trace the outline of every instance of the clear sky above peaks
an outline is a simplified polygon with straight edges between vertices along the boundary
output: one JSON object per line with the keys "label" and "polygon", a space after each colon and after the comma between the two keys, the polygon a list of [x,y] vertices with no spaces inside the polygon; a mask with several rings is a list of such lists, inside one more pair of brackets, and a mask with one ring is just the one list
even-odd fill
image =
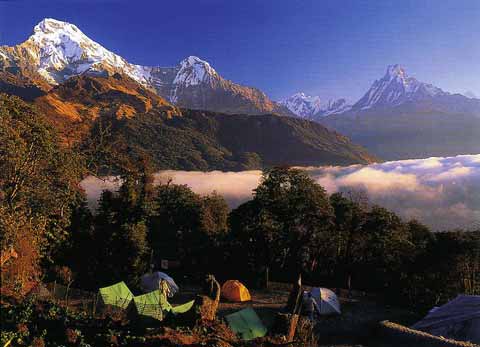
{"label": "clear sky above peaks", "polygon": [[169,66],[176,64],[188,55],[196,55],[208,61],[224,77],[239,83],[260,88],[274,99],[280,99],[301,90],[324,98],[343,97],[355,102],[367,90],[375,79],[382,77],[388,64],[400,63],[410,75],[451,92],[472,92],[480,97],[480,0],[405,0],[399,1],[377,0],[326,1],[250,0],[177,0],[173,1],[111,0],[34,0],[0,0],[0,44],[15,45],[26,39],[40,20],[49,17],[75,24],[88,36],[114,52],[137,64]]}

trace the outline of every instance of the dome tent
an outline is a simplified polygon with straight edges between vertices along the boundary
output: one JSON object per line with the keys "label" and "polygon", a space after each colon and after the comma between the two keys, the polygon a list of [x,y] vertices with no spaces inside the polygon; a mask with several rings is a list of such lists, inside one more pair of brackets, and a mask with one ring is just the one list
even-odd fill
{"label": "dome tent", "polygon": [[335,314],[341,314],[340,304],[337,296],[332,290],[325,288],[315,287],[311,289],[310,293],[312,297],[316,302],[320,311],[319,313],[322,315]]}
{"label": "dome tent", "polygon": [[230,301],[238,302],[249,301],[252,299],[248,290],[242,283],[237,280],[228,280],[222,285],[221,291],[222,297]]}
{"label": "dome tent", "polygon": [[474,343],[480,343],[480,296],[476,295],[459,295],[453,300],[442,306],[430,311],[428,315],[411,327],[425,332],[430,334],[458,340],[468,341]]}
{"label": "dome tent", "polygon": [[165,273],[157,271],[158,272],[148,273],[142,276],[141,281],[141,286],[144,292],[150,292],[159,289],[161,280],[165,280],[167,282],[169,290],[169,298],[176,294],[179,290],[179,286],[175,283],[174,279]]}

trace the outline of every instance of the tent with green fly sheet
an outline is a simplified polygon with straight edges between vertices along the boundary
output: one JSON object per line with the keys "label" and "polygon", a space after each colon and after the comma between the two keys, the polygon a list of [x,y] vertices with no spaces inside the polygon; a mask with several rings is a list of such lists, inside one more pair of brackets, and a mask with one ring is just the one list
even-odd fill
{"label": "tent with green fly sheet", "polygon": [[158,290],[157,290],[141,295],[134,297],[131,306],[131,310],[137,314],[141,316],[153,318],[159,320],[163,320],[166,313],[172,310],[172,306],[168,302],[164,295]]}
{"label": "tent with green fly sheet", "polygon": [[243,340],[250,340],[259,337],[265,336],[267,332],[266,328],[252,307],[248,307],[237,312],[230,314],[225,317],[228,323],[231,330],[240,335]]}
{"label": "tent with green fly sheet", "polygon": [[99,295],[99,302],[104,305],[108,305],[116,307],[123,309],[127,308],[133,298],[133,294],[123,281],[107,287],[100,288],[98,293]]}
{"label": "tent with green fly sheet", "polygon": [[194,300],[192,300],[184,304],[172,307],[171,311],[174,315],[181,314],[188,312],[193,306],[194,304]]}

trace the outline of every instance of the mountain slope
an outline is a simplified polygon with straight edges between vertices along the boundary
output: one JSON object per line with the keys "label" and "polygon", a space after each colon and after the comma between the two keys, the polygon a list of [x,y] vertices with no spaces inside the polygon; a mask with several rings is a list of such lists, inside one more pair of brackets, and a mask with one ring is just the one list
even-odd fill
{"label": "mountain slope", "polygon": [[227,113],[261,114],[268,113],[277,113],[282,115],[293,116],[291,112],[281,105],[272,101],[262,92],[256,88],[241,86],[223,78],[206,62],[197,57],[191,56],[183,60],[175,68],[155,68],[152,74],[152,83],[158,94],[175,104],[192,109],[210,110]]}
{"label": "mountain slope", "polygon": [[397,106],[410,101],[416,101],[449,94],[439,88],[427,83],[420,82],[413,77],[408,76],[404,68],[397,64],[388,66],[386,73],[381,79],[375,81],[372,86],[362,98],[352,106],[352,110],[363,110],[372,108],[391,107]]}
{"label": "mountain slope", "polygon": [[371,153],[387,160],[392,160],[429,157],[434,156],[452,156],[460,154],[471,154],[480,152],[480,100],[446,92],[430,84],[421,82],[414,78],[407,75],[404,69],[398,65],[393,65],[388,67],[385,75],[374,83],[364,96],[347,112],[317,119],[320,123],[349,137],[355,142],[365,146]]}
{"label": "mountain slope", "polygon": [[62,140],[69,145],[81,142],[87,135],[94,123],[102,117],[114,117],[118,119],[131,117],[140,112],[147,112],[154,108],[163,112],[168,117],[181,116],[180,110],[152,92],[144,88],[128,77],[116,73],[113,77],[89,76],[83,75],[70,78],[63,83],[52,88],[49,92],[34,99],[34,103],[39,110],[45,114],[56,127]]}
{"label": "mountain slope", "polygon": [[252,114],[275,113],[283,115],[293,115],[288,109],[270,100],[264,93],[257,89],[236,84],[223,78],[206,62],[196,57],[191,56],[183,60],[176,67],[154,67],[131,64],[122,57],[108,50],[82,33],[75,25],[47,18],[35,26],[33,33],[25,42],[13,47],[0,46],[0,69],[6,72],[28,78],[44,91],[72,77],[84,74],[105,76],[120,73],[127,76],[171,102],[188,108],[212,110],[229,113],[247,113]]}
{"label": "mountain slope", "polygon": [[111,149],[117,157],[149,155],[156,169],[212,170],[238,170],[260,168],[265,165],[341,165],[371,162],[375,159],[362,148],[351,143],[349,139],[311,121],[273,115],[229,115],[199,110],[179,109],[127,76],[116,74],[109,77],[84,75],[72,77],[32,101],[36,106],[58,130],[65,145],[77,145],[85,149],[90,144],[105,145]]}
{"label": "mountain slope", "polygon": [[480,152],[480,117],[467,114],[454,114],[431,110],[415,111],[407,107],[399,107],[381,112],[374,110],[367,110],[360,113],[350,113],[326,117],[320,120],[321,124],[340,132],[351,138],[354,142],[362,145],[371,153],[385,160],[424,158],[435,156],[442,157],[463,154],[474,154]]}
{"label": "mountain slope", "polygon": [[151,155],[156,168],[162,169],[209,170],[234,170],[257,169],[263,166],[280,165],[345,165],[357,163],[368,163],[376,160],[361,147],[352,144],[348,138],[328,130],[319,124],[299,119],[269,115],[250,116],[246,115],[228,115],[203,111],[182,109],[182,117],[164,118],[154,110],[121,120],[116,124],[112,141],[116,142],[120,139],[128,139],[128,147],[135,153],[147,153]]}

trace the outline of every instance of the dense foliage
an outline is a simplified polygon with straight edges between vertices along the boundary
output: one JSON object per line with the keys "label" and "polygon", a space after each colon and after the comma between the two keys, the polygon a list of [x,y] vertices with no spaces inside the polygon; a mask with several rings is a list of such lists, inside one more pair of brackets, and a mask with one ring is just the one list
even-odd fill
{"label": "dense foliage", "polygon": [[[73,152],[60,147],[54,130],[49,126],[47,121],[31,107],[17,98],[0,95],[0,230],[2,255],[11,255],[18,259],[17,265],[2,267],[2,290],[13,289],[20,292],[29,288],[24,286],[39,276],[38,266],[41,260],[45,263],[51,263],[52,259],[68,238],[66,229],[70,223],[71,211],[81,199],[78,183],[82,176],[83,166],[80,157]],[[4,276],[7,272],[10,276]]]}
{"label": "dense foliage", "polygon": [[[166,117],[164,111],[153,109],[146,113],[138,113],[132,118],[103,117],[94,124],[89,135],[85,140],[86,147],[96,147],[102,142],[107,142],[117,157],[127,153],[131,156],[138,156],[144,152],[150,156],[152,166],[156,169],[205,170],[227,170],[238,171],[288,163],[292,165],[343,165],[372,162],[373,158],[362,148],[351,143],[346,137],[330,131],[318,124],[304,120],[270,115],[251,116],[243,115],[228,115],[192,110],[182,110],[182,116]],[[98,161],[103,162],[107,156],[104,152]],[[283,147],[279,149],[279,139]]]}

